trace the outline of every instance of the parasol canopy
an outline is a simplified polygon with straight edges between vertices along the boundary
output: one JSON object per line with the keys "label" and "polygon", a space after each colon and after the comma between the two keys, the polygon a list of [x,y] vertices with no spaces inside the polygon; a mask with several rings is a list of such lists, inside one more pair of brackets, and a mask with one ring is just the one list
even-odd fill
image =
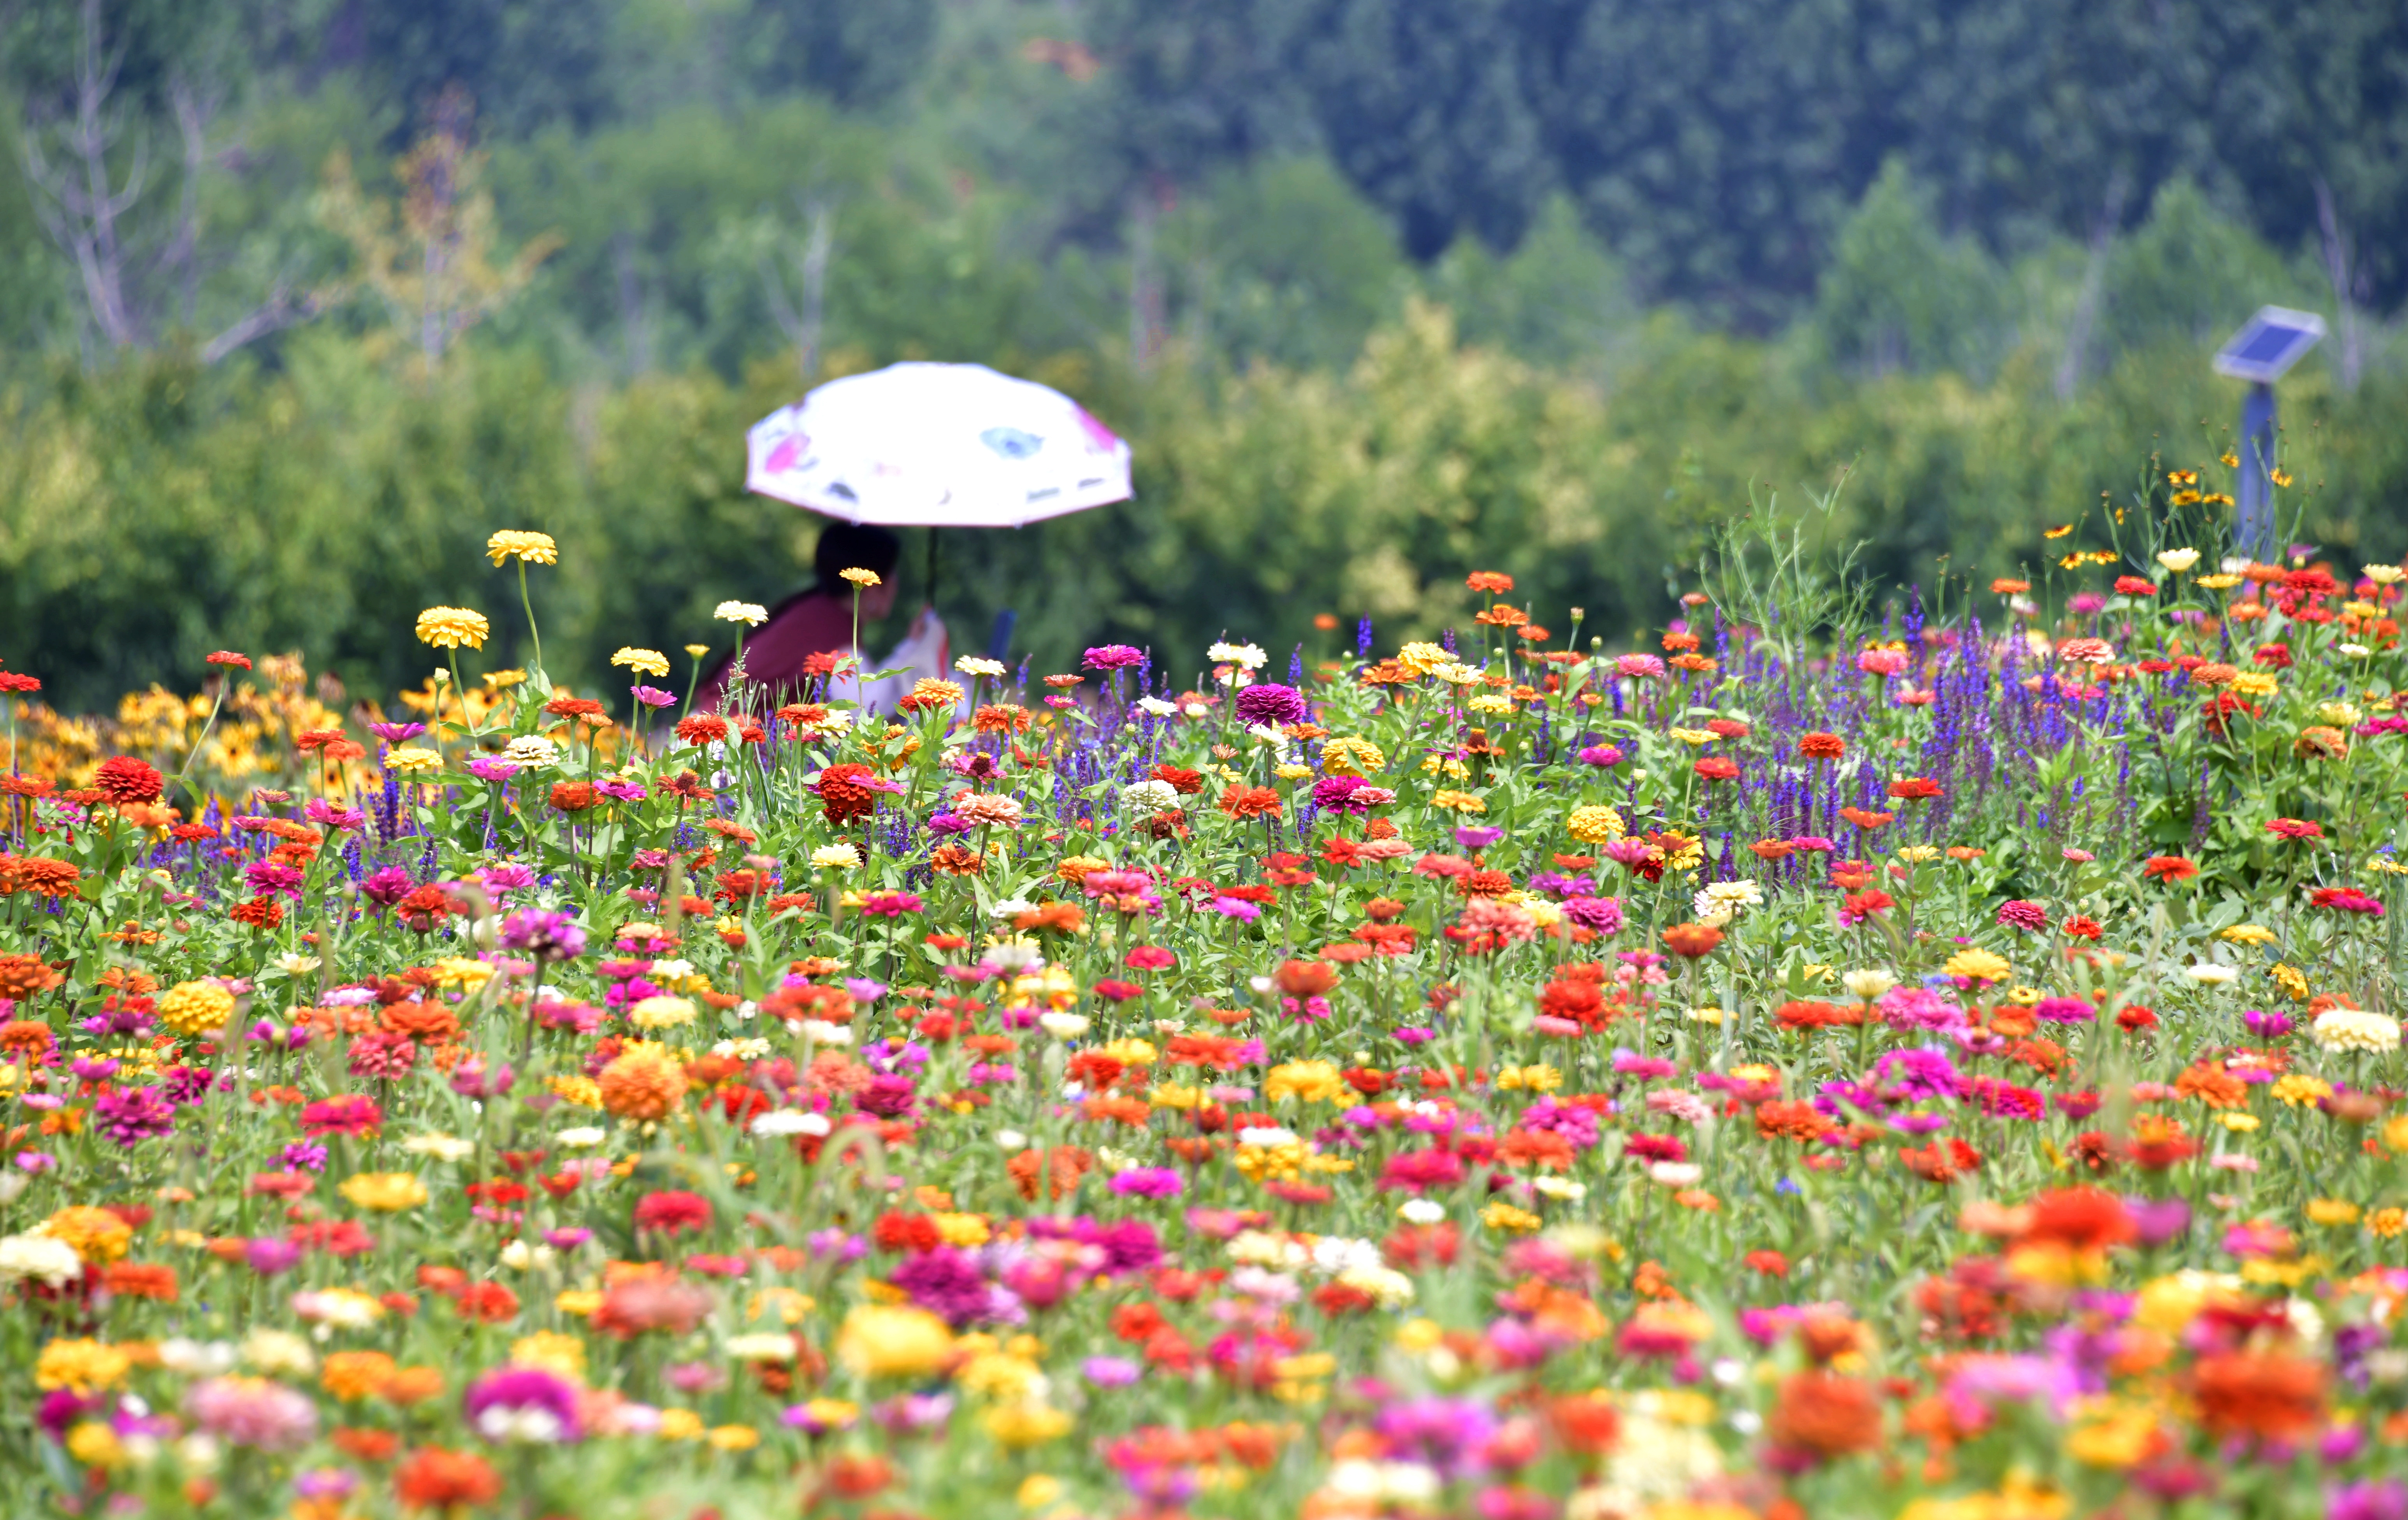
{"label": "parasol canopy", "polygon": [[748,490],[851,522],[906,527],[1014,527],[1124,500],[1131,496],[1129,447],[1070,399],[1047,387],[975,364],[906,362],[824,383],[748,431]]}

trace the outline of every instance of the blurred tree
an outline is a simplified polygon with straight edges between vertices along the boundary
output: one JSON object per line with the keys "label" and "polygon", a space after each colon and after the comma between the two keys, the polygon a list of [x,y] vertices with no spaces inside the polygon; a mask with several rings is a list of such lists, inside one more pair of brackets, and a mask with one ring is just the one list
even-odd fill
{"label": "blurred tree", "polygon": [[1558,175],[1547,147],[1532,75],[1573,8],[1558,0],[1463,0],[1441,7],[1403,0],[1327,0],[1301,60],[1325,141],[1341,170],[1396,218],[1405,248],[1414,258],[1430,261],[1466,232],[1501,251],[1515,247]]}
{"label": "blurred tree", "polygon": [[608,64],[614,7],[581,0],[340,0],[322,30],[319,66],[358,69],[401,105],[407,114],[395,132],[416,131],[450,88],[466,90],[490,129],[517,136],[556,122],[582,130],[599,123],[614,110]]}
{"label": "blurred tree", "polygon": [[1822,273],[1813,317],[1813,330],[1833,361],[1878,376],[1902,369],[1981,374],[1998,360],[2011,336],[2001,274],[1976,243],[1942,235],[1933,217],[1931,196],[1899,159],[1891,160],[1840,231]]}
{"label": "blurred tree", "polygon": [[1277,159],[1226,171],[1197,194],[1183,198],[1162,222],[1159,255],[1171,273],[1171,320],[1194,355],[1217,354],[1240,364],[1259,358],[1295,366],[1336,366],[1351,361],[1378,322],[1395,314],[1412,277],[1385,220],[1325,159],[1316,156]]}
{"label": "blurred tree", "polygon": [[1458,330],[1466,342],[1500,347],[1521,357],[1548,365],[1593,367],[1641,321],[1619,263],[1585,228],[1572,201],[1557,193],[1541,209],[1526,237],[1510,255],[1499,257],[1475,237],[1464,235],[1428,270],[1424,284],[1429,295],[1454,312]]}
{"label": "blurred tree", "polygon": [[322,213],[328,225],[351,243],[356,282],[382,304],[393,325],[408,333],[426,369],[433,371],[462,334],[500,309],[520,292],[559,242],[555,234],[538,234],[497,267],[492,197],[481,183],[484,154],[468,148],[469,110],[466,90],[453,85],[437,104],[431,129],[396,165],[404,194],[397,207],[365,196],[353,178],[347,156],[338,153],[330,163]]}
{"label": "blurred tree", "polygon": [[[156,344],[178,332],[193,335],[205,362],[213,362],[268,334],[318,315],[324,304],[280,258],[268,277],[241,282],[239,305],[228,305],[229,282],[209,279],[227,261],[204,224],[205,196],[226,147],[219,119],[247,80],[232,60],[240,26],[251,7],[236,4],[206,17],[140,0],[82,0],[44,8],[40,21],[0,19],[17,50],[7,55],[29,107],[14,137],[25,202],[72,270],[76,329],[87,354]],[[258,44],[272,54],[279,29],[264,24]],[[171,131],[176,149],[156,146]]]}
{"label": "blurred tree", "polygon": [[2180,177],[2157,190],[2145,222],[2111,250],[2105,270],[2102,329],[2116,348],[2135,348],[2172,342],[2195,347],[2222,341],[2260,305],[2272,302],[2295,306],[2315,304],[2321,292],[2253,235],[2240,219],[2214,206],[2197,183]]}
{"label": "blurred tree", "polygon": [[881,0],[871,5],[845,0],[752,0],[750,45],[754,60],[748,71],[756,89],[771,93],[796,89],[810,90],[848,108],[876,107],[893,102],[919,79],[933,52],[939,20],[937,0]]}

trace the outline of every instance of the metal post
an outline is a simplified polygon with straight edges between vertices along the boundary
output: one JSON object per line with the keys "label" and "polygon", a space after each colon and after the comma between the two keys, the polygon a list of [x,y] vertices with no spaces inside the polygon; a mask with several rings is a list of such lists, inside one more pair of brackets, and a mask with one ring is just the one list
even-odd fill
{"label": "metal post", "polygon": [[2276,524],[2271,476],[2275,462],[2276,405],[2272,385],[2260,381],[2250,386],[2243,405],[2238,450],[2241,460],[2238,483],[2237,529],[2240,549],[2259,562],[2277,562]]}

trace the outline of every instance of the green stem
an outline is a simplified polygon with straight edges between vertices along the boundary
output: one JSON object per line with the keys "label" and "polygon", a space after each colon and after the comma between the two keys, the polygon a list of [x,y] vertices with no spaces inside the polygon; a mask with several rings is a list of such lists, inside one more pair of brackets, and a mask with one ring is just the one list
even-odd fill
{"label": "green stem", "polygon": [[[163,792],[163,799],[172,799],[179,788],[184,785],[187,777],[211,732],[222,710],[227,681],[222,680],[208,718],[202,733],[188,752],[183,764]],[[10,718],[12,764],[14,753],[14,706],[12,703]]]}
{"label": "green stem", "polygon": [[518,561],[518,577],[523,609],[528,619],[535,658],[534,664],[534,675],[539,681],[544,680],[544,661],[541,654],[539,634],[532,610],[528,589],[525,560],[522,559]]}

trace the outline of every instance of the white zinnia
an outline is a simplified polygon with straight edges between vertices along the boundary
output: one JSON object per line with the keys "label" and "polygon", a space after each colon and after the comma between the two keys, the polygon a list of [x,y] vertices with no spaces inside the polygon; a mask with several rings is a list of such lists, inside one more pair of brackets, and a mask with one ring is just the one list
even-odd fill
{"label": "white zinnia", "polygon": [[404,1151],[450,1163],[456,1163],[473,1155],[477,1146],[472,1142],[438,1132],[412,1136],[403,1142]]}
{"label": "white zinnia", "polygon": [[831,1130],[830,1121],[823,1115],[783,1107],[755,1116],[750,1133],[760,1138],[781,1138],[805,1134],[824,1136]]}
{"label": "white zinnia", "polygon": [[530,768],[552,766],[558,763],[561,754],[560,746],[543,735],[530,734],[511,739],[502,751],[502,758],[518,765]]}
{"label": "white zinnia", "polygon": [[2346,1050],[2385,1053],[2399,1049],[2402,1040],[2399,1021],[2382,1015],[2347,1008],[2334,1008],[2317,1016],[2310,1029],[2319,1047],[2330,1053]]}
{"label": "white zinnia", "polygon": [[1180,805],[1178,790],[1168,783],[1158,779],[1147,779],[1125,788],[1120,796],[1124,813],[1152,815],[1177,809]]}
{"label": "white zinnia", "polygon": [[1846,973],[1841,977],[1842,986],[1853,996],[1864,1001],[1873,1001],[1898,985],[1898,977],[1889,971],[1879,969],[1860,969]]}
{"label": "white zinnia", "polygon": [[0,1284],[10,1284],[36,1279],[55,1289],[80,1275],[83,1266],[75,1249],[64,1242],[45,1236],[19,1234],[0,1238]]}

